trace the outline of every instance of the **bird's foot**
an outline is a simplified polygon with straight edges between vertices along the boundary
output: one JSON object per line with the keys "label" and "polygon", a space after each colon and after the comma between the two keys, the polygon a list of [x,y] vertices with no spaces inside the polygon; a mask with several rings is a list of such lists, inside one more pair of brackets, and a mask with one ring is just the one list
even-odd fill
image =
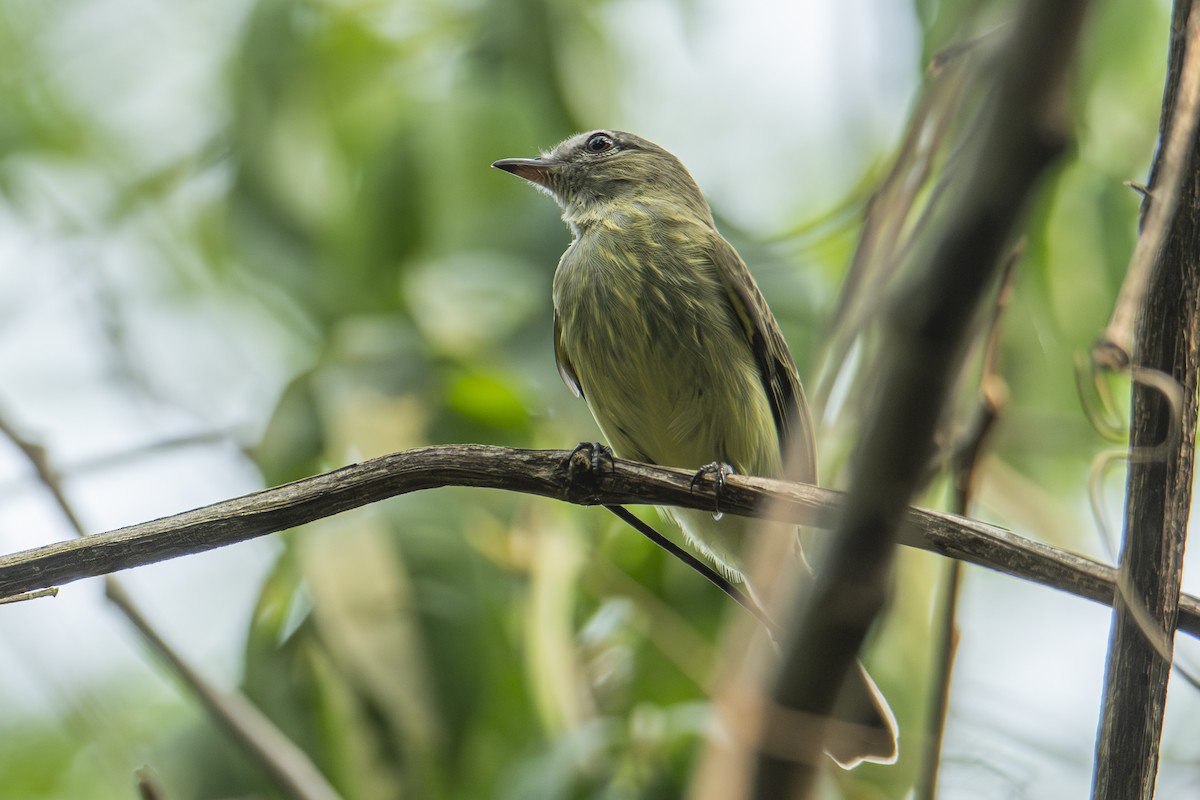
{"label": "bird's foot", "polygon": [[581,442],[571,451],[563,462],[572,477],[577,477],[588,472],[597,477],[605,471],[615,471],[615,461],[612,449],[603,443],[597,442]]}
{"label": "bird's foot", "polygon": [[736,474],[735,470],[731,465],[720,462],[713,462],[702,467],[693,475],[689,490],[694,491],[697,484],[706,476],[711,475],[715,481],[713,519],[720,520],[724,515],[720,508],[720,496],[725,486],[726,478],[730,475]]}

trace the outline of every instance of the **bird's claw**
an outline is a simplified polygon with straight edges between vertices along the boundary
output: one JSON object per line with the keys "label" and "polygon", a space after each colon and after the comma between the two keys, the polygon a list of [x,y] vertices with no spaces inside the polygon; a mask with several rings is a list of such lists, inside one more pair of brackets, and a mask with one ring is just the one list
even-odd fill
{"label": "bird's claw", "polygon": [[723,515],[720,506],[720,497],[725,485],[727,476],[737,473],[731,465],[720,462],[713,462],[700,468],[693,476],[690,486],[690,491],[694,491],[697,484],[707,475],[712,475],[715,483],[714,492],[714,506],[713,513],[714,519],[720,519]]}
{"label": "bird's claw", "polygon": [[598,475],[605,471],[605,461],[608,471],[615,471],[615,461],[612,449],[603,443],[597,442],[581,442],[569,453],[564,462],[572,476],[576,476],[586,473]]}

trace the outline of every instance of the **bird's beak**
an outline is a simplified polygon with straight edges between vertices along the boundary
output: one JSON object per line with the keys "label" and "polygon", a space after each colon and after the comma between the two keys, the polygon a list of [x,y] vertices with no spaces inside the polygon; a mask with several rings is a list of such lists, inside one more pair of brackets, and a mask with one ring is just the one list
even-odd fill
{"label": "bird's beak", "polygon": [[557,163],[544,158],[509,158],[496,161],[491,166],[511,173],[526,180],[546,188],[550,188],[550,182]]}

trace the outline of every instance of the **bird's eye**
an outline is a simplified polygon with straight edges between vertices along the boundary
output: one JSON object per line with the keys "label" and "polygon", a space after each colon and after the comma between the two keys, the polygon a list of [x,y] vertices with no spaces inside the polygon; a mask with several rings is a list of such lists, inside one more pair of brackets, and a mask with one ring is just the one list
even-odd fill
{"label": "bird's eye", "polygon": [[612,149],[615,145],[615,140],[607,134],[603,133],[596,133],[589,137],[585,144],[586,149],[592,153],[602,153]]}

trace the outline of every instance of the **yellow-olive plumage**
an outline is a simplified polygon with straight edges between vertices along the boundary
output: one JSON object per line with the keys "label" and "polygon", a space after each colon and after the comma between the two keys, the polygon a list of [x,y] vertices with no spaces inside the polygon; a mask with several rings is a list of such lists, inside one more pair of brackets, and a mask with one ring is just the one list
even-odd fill
{"label": "yellow-olive plumage", "polygon": [[[671,153],[640,137],[619,131],[595,131],[574,136],[536,159],[504,159],[493,164],[547,190],[558,202],[574,239],[560,261],[554,277],[555,351],[560,373],[570,389],[586,400],[609,445],[622,457],[657,464],[696,469],[714,462],[731,465],[738,473],[816,482],[816,469],[812,422],[796,368],[775,319],[740,256],[717,231],[708,204],[686,168]],[[690,542],[735,580],[741,580],[750,518],[672,509]],[[848,716],[875,731],[847,737],[829,750],[842,764],[895,759],[894,724],[886,705],[867,677]]]}

